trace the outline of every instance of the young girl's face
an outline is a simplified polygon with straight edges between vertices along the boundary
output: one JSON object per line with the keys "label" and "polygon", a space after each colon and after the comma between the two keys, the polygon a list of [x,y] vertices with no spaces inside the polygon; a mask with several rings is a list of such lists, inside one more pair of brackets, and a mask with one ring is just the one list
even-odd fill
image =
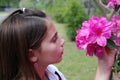
{"label": "young girl's face", "polygon": [[38,52],[38,56],[37,54],[38,58],[38,60],[41,66],[43,63],[43,65],[47,65],[57,63],[61,61],[62,59],[62,55],[64,50],[63,46],[64,44],[64,40],[61,38],[59,36],[53,23],[51,19],[47,19],[46,23],[47,21],[47,31],[45,35],[45,37],[42,42],[41,44],[41,48],[39,48],[37,52]]}

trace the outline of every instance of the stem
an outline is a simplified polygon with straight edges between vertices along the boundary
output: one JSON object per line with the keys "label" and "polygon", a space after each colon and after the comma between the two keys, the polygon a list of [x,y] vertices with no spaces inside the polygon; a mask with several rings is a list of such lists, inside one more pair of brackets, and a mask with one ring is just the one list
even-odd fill
{"label": "stem", "polygon": [[114,79],[113,78],[113,70],[111,71],[110,80]]}
{"label": "stem", "polygon": [[99,0],[93,0],[97,5],[103,15],[103,16],[107,18],[106,12],[105,11],[101,4],[97,1]]}

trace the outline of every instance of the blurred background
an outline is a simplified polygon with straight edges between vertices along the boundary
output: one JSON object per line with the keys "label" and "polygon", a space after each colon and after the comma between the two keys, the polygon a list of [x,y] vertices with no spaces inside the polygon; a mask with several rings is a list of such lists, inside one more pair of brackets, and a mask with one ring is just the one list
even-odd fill
{"label": "blurred background", "polygon": [[111,10],[106,9],[105,6],[107,4],[107,0],[0,0],[0,22],[10,13],[16,9],[21,8],[27,8],[38,9],[42,10],[48,14],[49,16],[53,18],[54,22],[60,36],[65,39],[66,42],[64,48],[65,48],[63,56],[63,60],[60,63],[56,64],[55,64],[59,69],[65,76],[67,79],[68,80],[94,80],[94,78],[97,66],[97,59],[94,55],[93,57],[86,56],[86,52],[85,51],[81,51],[76,48],[75,39],[76,34],[76,30],[81,27],[82,22],[89,19],[92,16],[104,16],[109,15],[111,14]]}

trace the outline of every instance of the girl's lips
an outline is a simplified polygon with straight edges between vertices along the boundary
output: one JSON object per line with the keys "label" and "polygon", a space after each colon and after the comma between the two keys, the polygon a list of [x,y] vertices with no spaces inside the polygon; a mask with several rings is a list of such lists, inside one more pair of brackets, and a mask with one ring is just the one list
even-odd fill
{"label": "girl's lips", "polygon": [[63,54],[63,51],[60,53]]}
{"label": "girl's lips", "polygon": [[63,54],[64,52],[64,48],[61,53]]}

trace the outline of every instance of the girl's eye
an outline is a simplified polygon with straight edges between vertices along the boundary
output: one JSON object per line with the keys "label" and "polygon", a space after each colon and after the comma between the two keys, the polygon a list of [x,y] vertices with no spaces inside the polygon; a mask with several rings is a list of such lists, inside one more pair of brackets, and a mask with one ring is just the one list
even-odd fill
{"label": "girl's eye", "polygon": [[56,37],[54,37],[52,41],[53,42],[55,43],[56,42],[58,38]]}

